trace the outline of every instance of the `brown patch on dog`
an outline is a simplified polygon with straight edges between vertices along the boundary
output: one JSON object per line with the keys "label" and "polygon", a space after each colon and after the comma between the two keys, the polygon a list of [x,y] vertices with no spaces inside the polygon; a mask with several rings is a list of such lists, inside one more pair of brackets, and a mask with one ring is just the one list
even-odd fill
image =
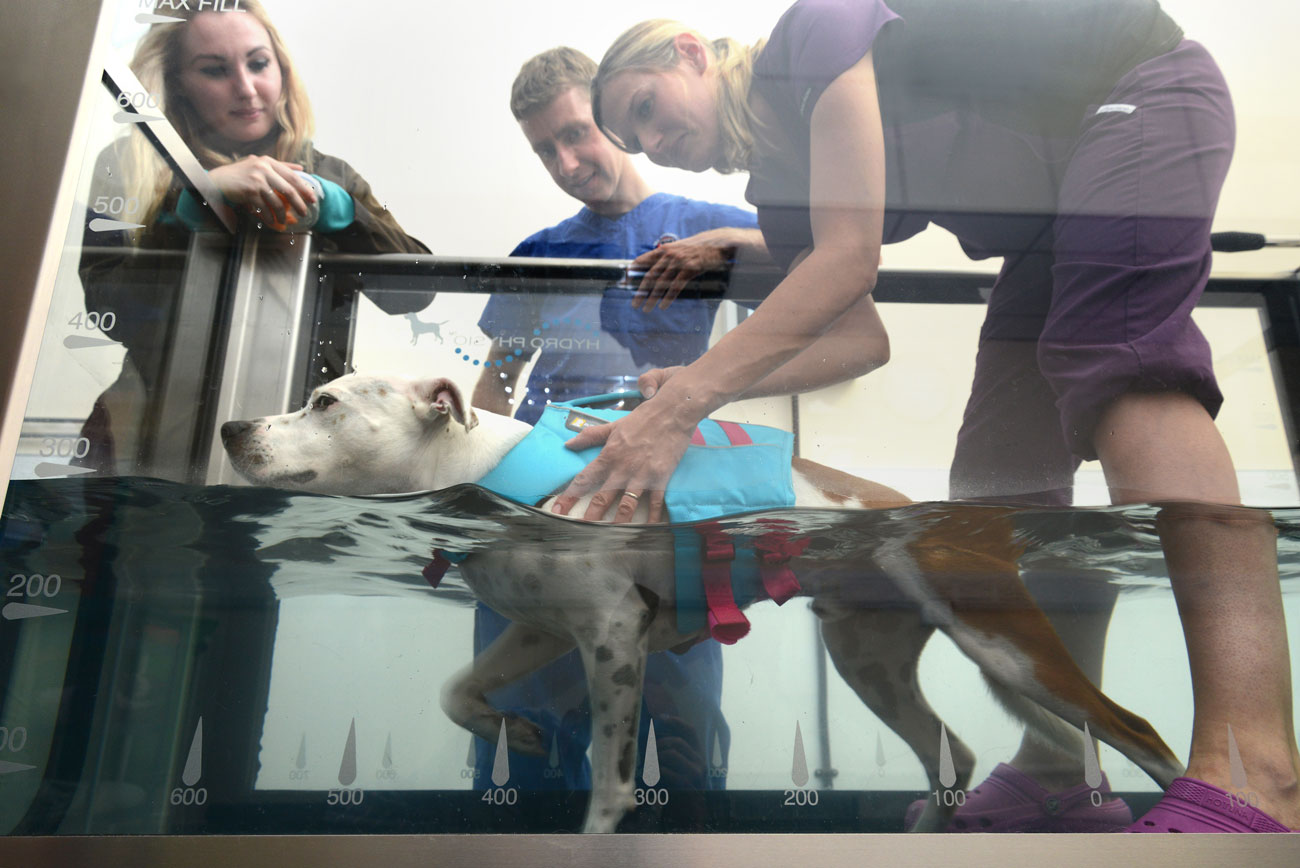
{"label": "brown patch on dog", "polygon": [[800,457],[792,459],[792,469],[803,476],[829,499],[837,503],[845,503],[852,501],[863,509],[883,509],[909,505],[912,501],[896,490],[852,475]]}

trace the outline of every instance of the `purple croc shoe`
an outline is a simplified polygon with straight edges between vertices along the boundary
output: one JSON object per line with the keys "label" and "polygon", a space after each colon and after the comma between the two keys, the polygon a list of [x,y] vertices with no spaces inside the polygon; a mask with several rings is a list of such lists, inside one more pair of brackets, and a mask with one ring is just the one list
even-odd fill
{"label": "purple croc shoe", "polygon": [[[1093,805],[1092,788],[1085,784],[1057,793],[1050,793],[1029,777],[1013,767],[1004,763],[997,766],[986,780],[968,793],[965,803],[956,810],[945,832],[1056,832],[1073,833],[1096,832],[1121,832],[1133,822],[1130,808],[1120,798],[1106,799],[1099,805]],[[916,824],[926,804],[926,800],[918,800],[910,805],[905,816],[905,827],[909,830]],[[1104,797],[1111,793],[1105,776],[1097,790]]]}
{"label": "purple croc shoe", "polygon": [[1240,832],[1285,833],[1291,830],[1264,812],[1248,804],[1241,798],[1200,780],[1186,777],[1175,779],[1155,806],[1126,830],[1133,833],[1235,833]]}

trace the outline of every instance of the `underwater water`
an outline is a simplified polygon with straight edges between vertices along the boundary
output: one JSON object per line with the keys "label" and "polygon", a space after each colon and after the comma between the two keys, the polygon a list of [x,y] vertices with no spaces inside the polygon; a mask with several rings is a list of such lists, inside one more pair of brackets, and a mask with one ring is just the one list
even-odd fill
{"label": "underwater water", "polygon": [[[472,485],[399,496],[337,497],[244,487],[203,487],[139,478],[79,478],[11,482],[0,531],[4,600],[0,602],[0,789],[0,829],[7,832],[276,831],[446,831],[572,829],[581,813],[583,793],[532,794],[506,786],[484,801],[471,788],[493,790],[474,767],[472,738],[447,720],[438,707],[438,689],[472,655],[474,599],[454,567],[434,589],[423,575],[435,549],[461,553],[506,546],[619,557],[662,541],[663,528],[615,528],[570,522],[508,502]],[[779,608],[766,601],[749,609],[751,635],[723,651],[721,733],[703,752],[716,793],[671,793],[678,829],[899,829],[902,809],[927,788],[920,765],[904,742],[876,719],[826,665],[808,603],[797,598]],[[1011,524],[1028,586],[1044,610],[1089,614],[1114,597],[1101,687],[1117,701],[1149,719],[1184,760],[1192,713],[1186,659],[1155,524],[1158,508],[1142,506],[1085,509],[978,507]],[[920,534],[953,514],[953,504],[924,503],[887,511],[781,509],[725,520],[721,528],[738,540],[763,534],[774,520],[807,545],[805,558],[868,565],[883,541]],[[972,665],[937,633],[922,657],[921,684],[939,716],[978,756],[974,782],[1014,753],[1022,732],[988,696]],[[1287,623],[1300,617],[1300,509],[1273,510]],[[1105,745],[1100,760],[1114,790],[1154,798],[1154,783]],[[645,787],[648,828],[664,828],[669,789]]]}

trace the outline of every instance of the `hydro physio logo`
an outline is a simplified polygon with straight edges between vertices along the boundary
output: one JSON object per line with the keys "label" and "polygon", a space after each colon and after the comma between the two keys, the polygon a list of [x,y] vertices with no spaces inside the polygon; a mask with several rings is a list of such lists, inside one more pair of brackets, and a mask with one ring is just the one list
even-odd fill
{"label": "hydro physio logo", "polygon": [[[579,352],[599,352],[601,348],[601,330],[599,324],[569,317],[542,322],[528,334],[504,334],[491,338],[476,330],[472,333],[444,327],[448,321],[434,323],[423,321],[415,314],[407,314],[412,330],[412,344],[416,344],[425,334],[430,334],[438,343],[451,344],[454,354],[461,360],[475,366],[496,367],[526,360],[539,350]],[[488,359],[492,347],[509,350],[506,358]]]}

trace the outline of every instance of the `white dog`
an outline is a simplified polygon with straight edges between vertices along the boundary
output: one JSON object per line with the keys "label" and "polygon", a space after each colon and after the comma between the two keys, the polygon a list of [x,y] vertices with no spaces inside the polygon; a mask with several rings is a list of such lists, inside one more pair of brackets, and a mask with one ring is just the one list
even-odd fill
{"label": "white dog", "polygon": [[[1018,578],[1016,547],[1005,511],[955,504],[913,538],[882,540],[871,565],[800,556],[791,562],[805,593],[812,596],[829,652],[838,670],[867,706],[911,746],[925,767],[932,790],[965,789],[974,765],[974,753],[954,737],[949,743],[957,781],[940,782],[940,722],[920,692],[915,665],[935,626],[942,630],[978,665],[1000,702],[1053,743],[1078,747],[1078,730],[1084,727],[1126,755],[1164,787],[1183,771],[1181,764],[1148,723],[1110,701],[1079,670]],[[547,749],[532,722],[496,711],[485,694],[529,673],[576,645],[584,662],[592,707],[592,792],[583,831],[612,831],[634,803],[634,769],[642,677],[647,653],[689,645],[706,634],[679,634],[672,608],[675,592],[672,540],[669,533],[617,556],[526,547],[471,553],[459,567],[474,595],[513,622],[497,640],[443,688],[442,707],[452,720],[481,737],[495,742],[504,719],[510,749],[541,756]],[[235,468],[252,483],[324,493],[359,495],[439,489],[481,479],[530,430],[526,423],[470,408],[451,380],[348,375],[316,389],[302,412],[222,425],[221,436]],[[910,502],[893,490],[796,457],[793,469],[796,506],[866,509],[899,507]],[[863,608],[842,591],[873,576],[886,576],[911,607]],[[914,830],[939,831],[947,825],[953,806],[932,797]]]}

